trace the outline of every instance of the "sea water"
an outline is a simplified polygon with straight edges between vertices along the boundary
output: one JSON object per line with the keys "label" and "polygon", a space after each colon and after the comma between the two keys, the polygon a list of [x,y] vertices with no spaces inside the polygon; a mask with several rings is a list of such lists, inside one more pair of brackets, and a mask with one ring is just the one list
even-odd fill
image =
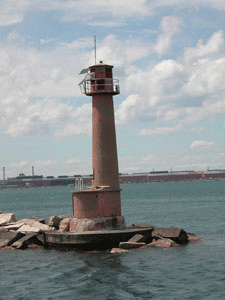
{"label": "sea water", "polygon": [[[29,300],[41,299],[46,300],[73,299],[124,300],[141,299],[174,300],[187,299],[206,300],[225,299],[225,181],[200,181],[194,182],[122,185],[122,211],[128,225],[139,222],[143,222],[158,226],[175,226],[184,228],[187,232],[195,233],[202,241],[177,248],[161,249],[142,249],[134,250],[124,254],[112,254],[106,251],[100,252],[60,251],[40,248],[24,250],[0,250],[0,300]],[[6,191],[0,191],[0,211],[5,212],[14,212],[17,219],[29,217],[45,218],[50,215],[65,215],[72,214],[72,203],[71,188],[33,189]]]}

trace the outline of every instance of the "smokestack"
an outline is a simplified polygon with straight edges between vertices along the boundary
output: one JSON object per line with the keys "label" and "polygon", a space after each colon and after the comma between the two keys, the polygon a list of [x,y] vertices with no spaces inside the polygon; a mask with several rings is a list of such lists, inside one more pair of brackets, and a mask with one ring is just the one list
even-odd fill
{"label": "smokestack", "polygon": [[5,186],[5,167],[3,167],[3,183]]}
{"label": "smokestack", "polygon": [[34,176],[34,166],[32,166],[32,176]]}

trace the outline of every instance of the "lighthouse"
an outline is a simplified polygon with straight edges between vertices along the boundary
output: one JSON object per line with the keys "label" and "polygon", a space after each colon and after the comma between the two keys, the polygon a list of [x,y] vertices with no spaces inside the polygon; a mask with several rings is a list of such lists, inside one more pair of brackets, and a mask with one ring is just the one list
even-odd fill
{"label": "lighthouse", "polygon": [[113,96],[120,94],[119,81],[113,78],[113,66],[105,64],[100,60],[99,64],[92,65],[88,69],[84,69],[81,73],[86,73],[84,78],[80,84],[81,89],[83,94],[92,97],[92,157],[93,177],[92,184],[85,190],[74,191],[72,196],[74,217],[77,221],[86,220],[91,220],[95,222],[103,228],[108,226],[125,227],[124,219],[121,215],[121,206],[119,176],[115,125],[114,112]]}
{"label": "lighthouse", "polygon": [[119,185],[118,163],[114,114],[113,96],[120,94],[119,81],[113,78],[113,66],[105,64],[101,61],[83,70],[79,74],[86,74],[80,85],[82,93],[88,96],[92,97],[92,156],[93,178],[90,186],[83,190],[82,179],[77,178],[77,190],[72,191],[73,216],[64,218],[60,223],[58,232],[53,231],[45,232],[43,239],[46,246],[73,248],[74,247],[80,247],[84,249],[109,249],[113,247],[118,247],[120,242],[125,242],[132,238],[135,234],[140,234],[144,236],[146,240],[151,240],[151,233],[154,227],[150,226],[133,225],[126,227],[124,218],[121,214],[120,183]]}

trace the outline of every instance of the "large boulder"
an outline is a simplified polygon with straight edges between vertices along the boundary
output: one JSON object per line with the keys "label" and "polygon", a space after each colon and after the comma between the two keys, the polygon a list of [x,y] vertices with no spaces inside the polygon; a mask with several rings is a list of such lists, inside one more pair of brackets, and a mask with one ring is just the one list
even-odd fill
{"label": "large boulder", "polygon": [[11,223],[16,222],[16,218],[14,214],[12,213],[1,213],[0,216],[0,226],[3,226]]}
{"label": "large boulder", "polygon": [[38,233],[35,233],[31,232],[33,233],[28,233],[24,236],[12,244],[11,246],[17,249],[24,249],[28,248],[28,246],[32,244],[39,245],[43,245],[37,237],[38,235]]}
{"label": "large boulder", "polygon": [[67,217],[63,219],[62,219],[59,226],[59,231],[64,232],[69,231],[70,229],[70,224],[71,218]]}
{"label": "large boulder", "polygon": [[195,234],[190,233],[186,234],[188,235],[188,241],[191,242],[199,242],[200,241],[200,237],[199,239]]}
{"label": "large boulder", "polygon": [[146,245],[146,243],[142,242],[131,242],[127,241],[129,242],[120,242],[119,244],[119,248],[122,249],[136,249],[142,247]]}
{"label": "large boulder", "polygon": [[29,233],[31,232],[35,233],[33,232],[37,233],[41,232],[41,229],[37,227],[32,227],[28,225],[24,224],[18,229],[17,228],[17,232]]}
{"label": "large boulder", "polygon": [[163,238],[161,239],[155,240],[155,239],[151,242],[153,243],[147,244],[148,245],[141,247],[144,248],[162,248],[175,247],[180,246],[172,240],[167,238]]}
{"label": "large boulder", "polygon": [[129,253],[129,250],[117,248],[112,248],[110,252],[113,253]]}
{"label": "large boulder", "polygon": [[147,228],[152,227],[153,229],[154,226],[147,223],[135,223],[131,225],[133,226],[131,227],[140,228]]}
{"label": "large boulder", "polygon": [[136,242],[134,243],[146,242],[146,237],[140,234],[136,234],[126,242]]}
{"label": "large boulder", "polygon": [[163,238],[167,238],[172,240],[176,243],[179,244],[183,244],[188,243],[188,238],[187,234],[182,228],[170,227],[154,227],[154,229],[152,233],[152,238],[154,239]]}
{"label": "large boulder", "polygon": [[[17,224],[24,224],[17,230],[23,232],[36,232],[43,231],[52,230],[52,227],[49,226],[45,224],[41,223],[38,221],[34,219],[23,219],[19,221],[18,220]],[[27,227],[27,230],[25,226],[29,226],[31,229],[31,230]]]}
{"label": "large boulder", "polygon": [[135,235],[126,242],[120,242],[119,247],[121,249],[134,249],[139,248],[145,245],[146,245],[146,239],[143,235],[139,234],[137,234]]}
{"label": "large boulder", "polygon": [[63,218],[64,217],[56,216],[49,216],[45,221],[44,223],[48,225],[57,229],[59,229],[60,223]]}
{"label": "large boulder", "polygon": [[20,228],[20,227],[24,225],[24,223],[14,222],[16,223],[12,223],[9,225],[7,225],[0,227],[0,229],[4,230],[3,229],[7,231],[12,230],[16,230]]}
{"label": "large boulder", "polygon": [[0,248],[3,247],[10,246],[19,239],[24,236],[24,234],[20,232],[12,232],[4,231],[0,231]]}

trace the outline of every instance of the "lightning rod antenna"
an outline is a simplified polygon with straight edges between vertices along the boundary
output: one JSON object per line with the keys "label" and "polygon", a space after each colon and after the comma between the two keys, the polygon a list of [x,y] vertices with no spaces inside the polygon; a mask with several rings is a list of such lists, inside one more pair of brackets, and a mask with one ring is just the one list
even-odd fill
{"label": "lightning rod antenna", "polygon": [[96,64],[96,37],[100,35],[94,35],[94,43],[95,57],[95,66]]}

